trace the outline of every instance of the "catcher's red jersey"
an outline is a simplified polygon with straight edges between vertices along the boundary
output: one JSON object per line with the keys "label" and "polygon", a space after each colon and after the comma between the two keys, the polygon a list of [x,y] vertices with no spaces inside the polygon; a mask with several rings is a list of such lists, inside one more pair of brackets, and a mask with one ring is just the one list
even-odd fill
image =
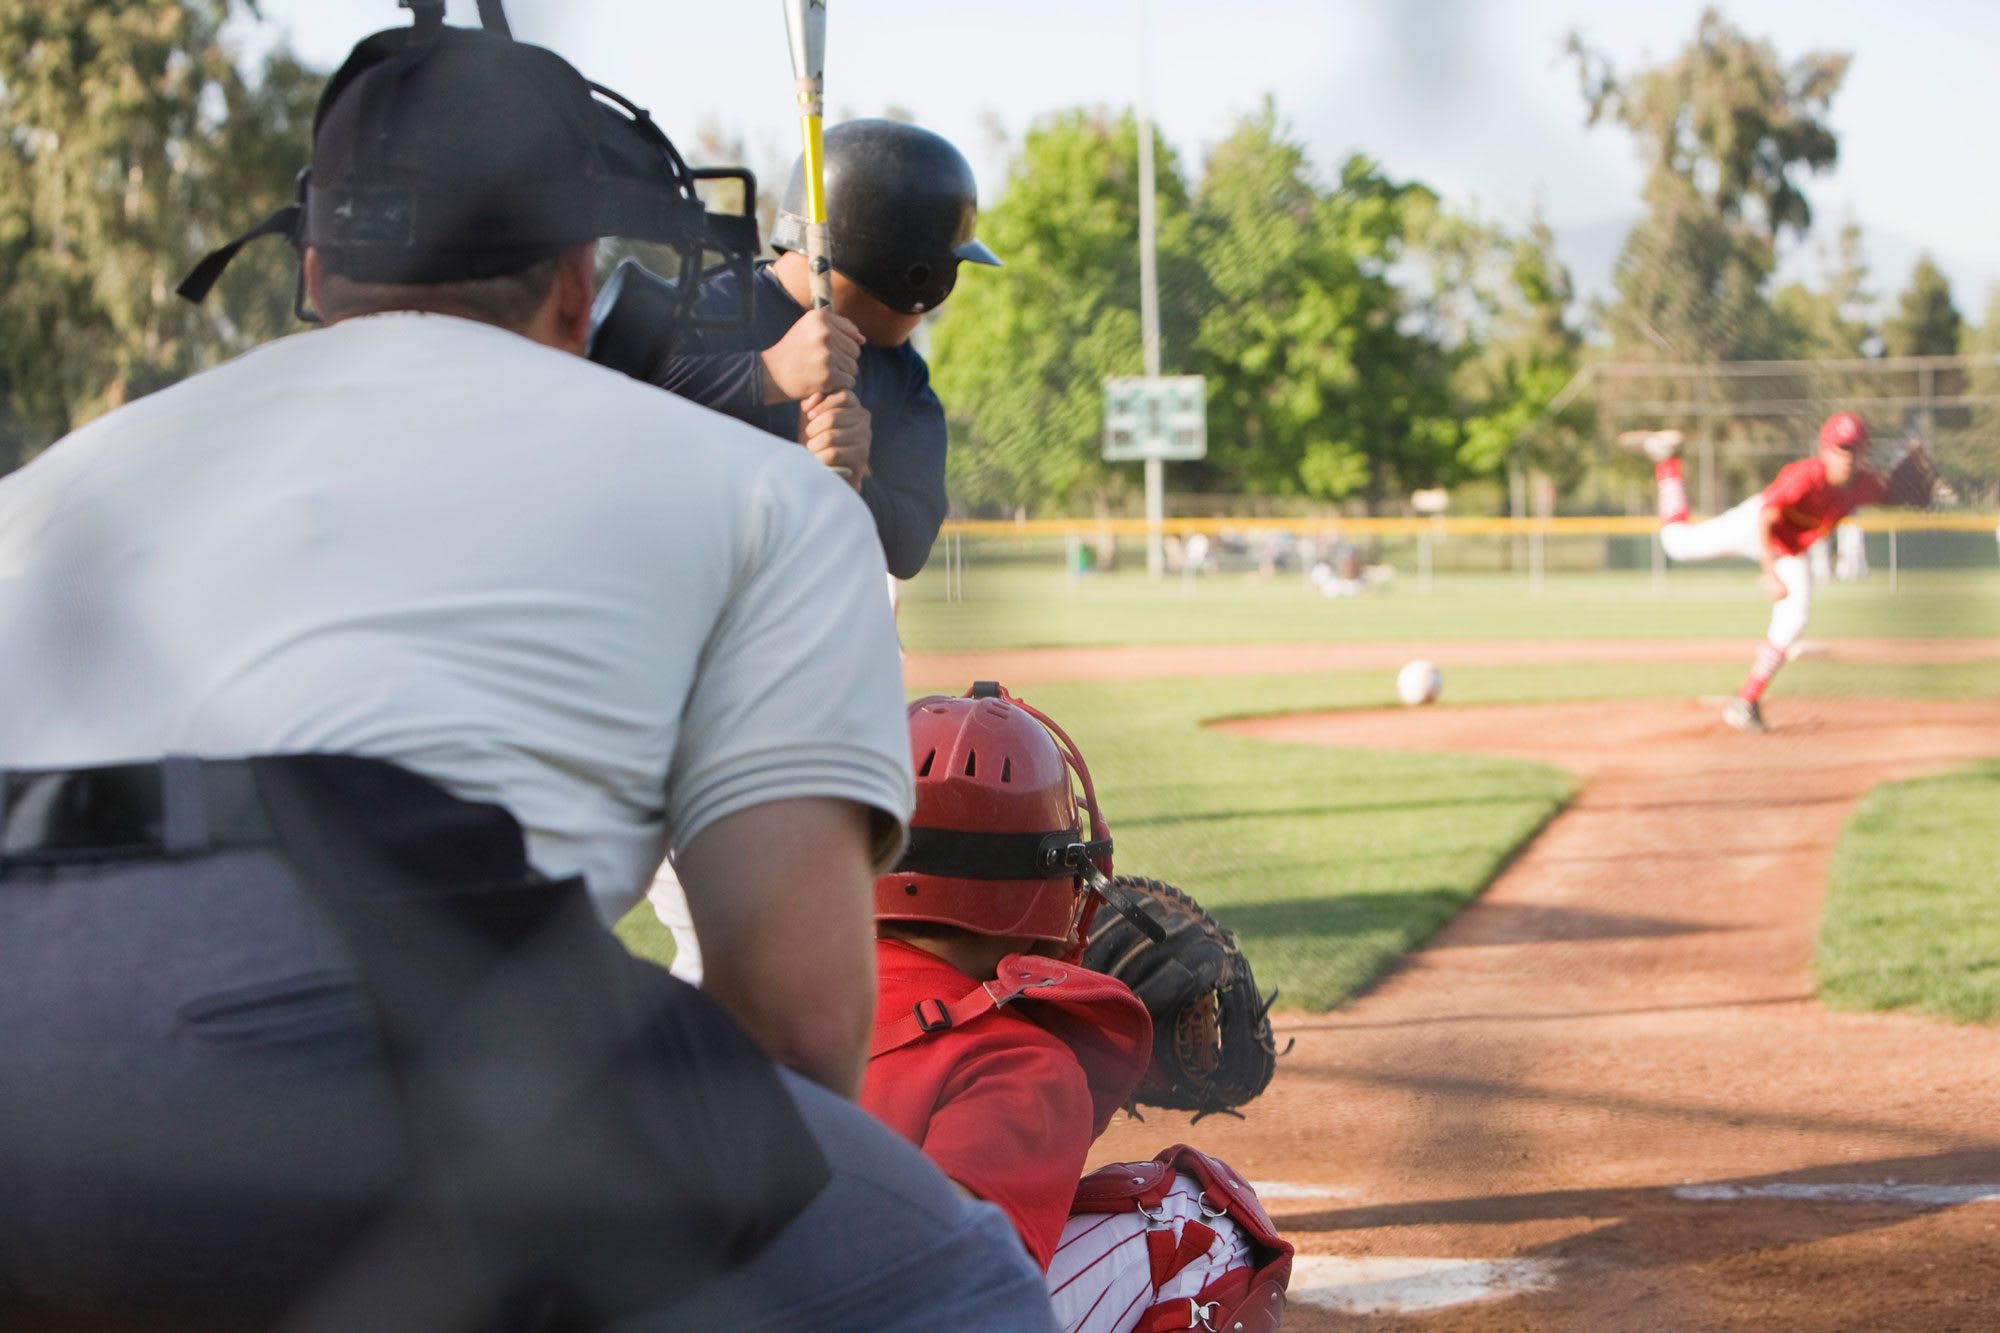
{"label": "catcher's red jersey", "polygon": [[[1038,1263],[1046,1269],[1058,1242],[1091,1144],[1111,1109],[1100,1105],[1110,1087],[1122,1088],[1120,1100],[1136,1085],[1150,1051],[1150,1023],[1143,1007],[1121,985],[1097,975],[1039,959],[1052,971],[1080,973],[1087,998],[1079,1006],[1060,984],[1037,988],[964,1024],[933,1032],[870,1058],[859,1104],[921,1148],[950,1178],[1007,1213]],[[919,1003],[937,1000],[948,1005],[980,987],[979,981],[930,954],[896,941],[877,942],[878,1028],[904,1023]],[[1091,1079],[1072,1044],[1029,1017],[1044,1010],[1072,1032],[1085,1019],[1101,1025],[1089,1045],[1098,1066],[1114,1058],[1120,1067]]]}
{"label": "catcher's red jersey", "polygon": [[1859,507],[1880,501],[1886,493],[1886,482],[1873,472],[1857,467],[1845,486],[1835,488],[1828,483],[1824,463],[1817,457],[1797,461],[1783,468],[1762,493],[1765,508],[1776,508],[1780,514],[1772,532],[1773,545],[1790,554],[1799,554],[1832,531],[1839,521]]}

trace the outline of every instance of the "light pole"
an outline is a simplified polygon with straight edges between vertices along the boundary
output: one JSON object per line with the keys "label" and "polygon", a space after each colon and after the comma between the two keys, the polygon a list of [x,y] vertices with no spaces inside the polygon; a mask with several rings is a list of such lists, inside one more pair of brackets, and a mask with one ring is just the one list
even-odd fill
{"label": "light pole", "polygon": [[[1149,379],[1157,379],[1161,373],[1155,229],[1155,178],[1150,100],[1150,33],[1148,0],[1139,0],[1140,93],[1138,115],[1141,312],[1144,373]],[[1164,573],[1163,525],[1164,509],[1164,465],[1161,459],[1151,456],[1144,461],[1145,508],[1147,531],[1147,568],[1150,579],[1160,579]]]}

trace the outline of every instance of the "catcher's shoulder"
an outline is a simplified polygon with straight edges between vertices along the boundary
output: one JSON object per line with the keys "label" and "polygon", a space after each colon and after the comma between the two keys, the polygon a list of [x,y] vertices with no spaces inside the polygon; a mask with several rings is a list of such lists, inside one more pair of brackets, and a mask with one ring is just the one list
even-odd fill
{"label": "catcher's shoulder", "polygon": [[1115,998],[1130,994],[1129,988],[1116,977],[1082,963],[1053,958],[1037,953],[1014,953],[1002,959],[992,980],[986,983],[1003,1005],[1019,1000],[1042,998],[1084,999],[1101,996]]}

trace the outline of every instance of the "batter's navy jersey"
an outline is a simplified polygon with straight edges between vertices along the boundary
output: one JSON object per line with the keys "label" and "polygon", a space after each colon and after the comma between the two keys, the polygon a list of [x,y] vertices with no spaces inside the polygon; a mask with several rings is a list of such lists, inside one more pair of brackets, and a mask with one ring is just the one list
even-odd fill
{"label": "batter's navy jersey", "polygon": [[[908,343],[896,348],[863,346],[854,391],[871,418],[870,470],[859,491],[873,517],[890,573],[910,579],[923,569],[946,512],[945,468],[947,431],[942,405],[930,387],[927,363]],[[659,386],[787,439],[799,439],[799,413],[796,403],[763,404],[757,355],[777,343],[804,313],[766,264],[754,271],[751,322],[746,330],[691,330],[654,377]],[[726,272],[704,284],[696,314],[708,318],[727,318],[741,308],[737,277]]]}

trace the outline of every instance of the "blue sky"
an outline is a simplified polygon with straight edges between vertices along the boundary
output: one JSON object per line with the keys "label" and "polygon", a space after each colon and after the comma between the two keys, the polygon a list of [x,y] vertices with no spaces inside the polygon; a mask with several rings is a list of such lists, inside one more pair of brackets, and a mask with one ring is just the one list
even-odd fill
{"label": "blue sky", "polygon": [[[1597,287],[1637,206],[1641,173],[1629,140],[1615,129],[1586,130],[1574,72],[1559,53],[1572,28],[1626,66],[1671,55],[1695,29],[1699,0],[1150,0],[1153,106],[1160,133],[1192,164],[1267,92],[1326,173],[1351,151],[1369,152],[1396,176],[1425,181],[1457,206],[1513,222],[1539,208],[1554,226],[1581,283]],[[1745,30],[1771,38],[1785,58],[1828,47],[1857,57],[1832,117],[1841,139],[1840,167],[1809,187],[1825,241],[1850,213],[1864,225],[1878,292],[1900,291],[1919,249],[1930,249],[1952,278],[1961,312],[1978,319],[2000,274],[1999,184],[1992,164],[2000,157],[2000,5],[1979,0],[1732,0],[1723,10]],[[868,114],[896,104],[961,145],[991,198],[1003,185],[1007,153],[992,137],[996,125],[1015,139],[1042,114],[1074,105],[1133,105],[1140,95],[1139,0],[1022,0],[996,7],[941,0],[830,0],[827,75],[829,113]],[[516,36],[556,48],[592,77],[647,105],[670,134],[689,138],[704,119],[739,131],[760,167],[795,155],[796,133],[780,0],[730,0],[702,5],[661,0],[507,0]],[[309,60],[331,67],[360,35],[407,20],[391,0],[260,0],[264,12]],[[1789,258],[1787,273],[1812,277],[1819,260],[1809,252]],[[472,23],[475,0],[451,0],[452,18]]]}

